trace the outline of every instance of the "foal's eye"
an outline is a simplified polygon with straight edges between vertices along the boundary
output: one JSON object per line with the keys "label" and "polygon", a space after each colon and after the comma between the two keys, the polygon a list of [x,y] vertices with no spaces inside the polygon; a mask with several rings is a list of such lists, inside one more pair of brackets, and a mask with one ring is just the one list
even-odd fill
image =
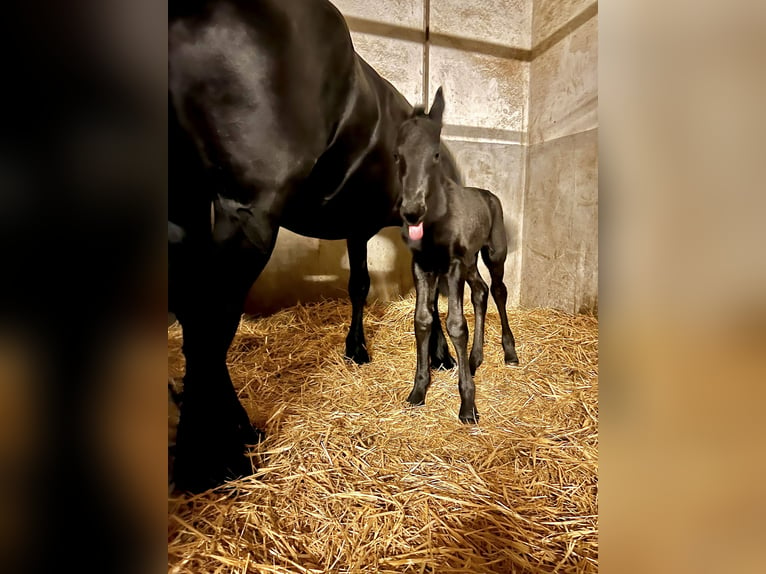
{"label": "foal's eye", "polygon": [[436,153],[435,153],[433,158],[435,162],[440,160],[440,153],[438,152]]}
{"label": "foal's eye", "polygon": [[398,163],[400,158],[399,155],[400,154],[394,153],[393,157],[395,162]]}

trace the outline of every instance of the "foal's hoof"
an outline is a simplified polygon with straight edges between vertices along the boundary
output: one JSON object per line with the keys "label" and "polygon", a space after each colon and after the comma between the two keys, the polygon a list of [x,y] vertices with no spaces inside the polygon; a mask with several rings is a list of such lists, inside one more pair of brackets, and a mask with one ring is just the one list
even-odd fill
{"label": "foal's hoof", "polygon": [[454,368],[456,364],[453,358],[448,353],[443,356],[435,356],[431,358],[431,368],[435,370],[450,370]]}
{"label": "foal's hoof", "polygon": [[477,373],[476,372],[483,362],[483,360],[478,360],[470,359],[469,362],[469,368],[472,376],[473,376]]}
{"label": "foal's hoof", "polygon": [[509,366],[518,366],[519,364],[519,359],[516,353],[514,351],[513,353],[509,353],[505,354],[505,364]]}
{"label": "foal's hoof", "polygon": [[347,346],[345,356],[348,359],[359,365],[364,364],[371,362],[368,352],[364,346],[358,346],[354,348],[351,348]]}
{"label": "foal's hoof", "polygon": [[459,419],[461,423],[468,424],[478,424],[479,420],[479,413],[474,409],[470,412],[465,414],[461,412],[459,415]]}
{"label": "foal's hoof", "polygon": [[425,393],[418,391],[413,390],[407,398],[407,402],[414,406],[421,406],[425,404]]}

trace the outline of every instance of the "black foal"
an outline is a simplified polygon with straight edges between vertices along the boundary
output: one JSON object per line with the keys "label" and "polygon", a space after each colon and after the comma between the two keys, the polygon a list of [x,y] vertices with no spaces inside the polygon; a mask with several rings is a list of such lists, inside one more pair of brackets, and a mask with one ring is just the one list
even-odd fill
{"label": "black foal", "polygon": [[[473,376],[483,360],[484,323],[487,305],[488,289],[477,268],[477,259],[479,251],[491,274],[491,291],[499,312],[502,324],[502,341],[506,365],[518,365],[514,338],[508,323],[506,311],[507,291],[503,279],[507,247],[501,204],[498,198],[487,190],[463,187],[446,176],[440,166],[440,136],[444,106],[443,93],[439,87],[429,114],[419,107],[399,128],[395,153],[402,190],[401,214],[404,220],[403,236],[413,255],[413,273],[417,297],[415,316],[415,329],[417,344],[417,369],[413,388],[407,400],[414,405],[423,405],[430,380],[429,357],[429,342],[435,302],[434,295],[437,284],[446,280],[449,302],[447,329],[457,355],[461,404],[459,419],[466,423],[478,423]],[[469,360],[467,356],[468,329],[463,312],[463,294],[466,280],[471,287],[475,318],[474,340]]]}

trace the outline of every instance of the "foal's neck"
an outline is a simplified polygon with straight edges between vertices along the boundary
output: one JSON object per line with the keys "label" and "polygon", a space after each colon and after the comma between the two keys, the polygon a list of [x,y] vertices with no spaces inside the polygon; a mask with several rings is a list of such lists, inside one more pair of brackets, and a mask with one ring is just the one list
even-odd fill
{"label": "foal's neck", "polygon": [[427,214],[426,219],[430,219],[432,223],[444,217],[448,209],[449,201],[446,191],[446,183],[447,177],[441,167],[437,166],[434,171],[433,175],[429,180],[429,185],[426,196]]}

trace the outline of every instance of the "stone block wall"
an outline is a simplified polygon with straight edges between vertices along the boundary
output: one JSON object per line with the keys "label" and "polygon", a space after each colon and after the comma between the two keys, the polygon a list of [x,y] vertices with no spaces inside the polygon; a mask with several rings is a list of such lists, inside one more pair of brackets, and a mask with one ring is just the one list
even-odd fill
{"label": "stone block wall", "polygon": [[597,4],[574,0],[535,0],[533,15],[533,36],[535,43],[530,68],[528,163],[524,203],[520,305],[527,307],[553,307],[572,312],[596,312],[598,304],[598,84],[597,76],[598,36]]}

